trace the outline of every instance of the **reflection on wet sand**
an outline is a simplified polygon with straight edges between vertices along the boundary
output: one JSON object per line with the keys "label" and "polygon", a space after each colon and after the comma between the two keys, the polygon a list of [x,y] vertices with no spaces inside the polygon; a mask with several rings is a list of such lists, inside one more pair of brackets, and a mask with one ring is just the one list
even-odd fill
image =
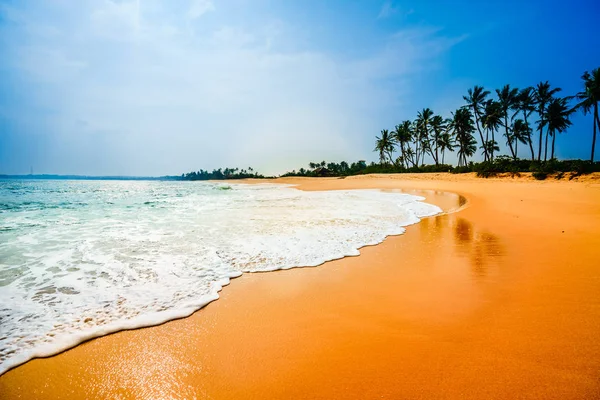
{"label": "reflection on wet sand", "polygon": [[[409,234],[414,234],[418,231],[418,240],[424,251],[438,254],[439,263],[453,259],[467,260],[467,262],[452,263],[455,277],[447,279],[460,279],[463,273],[468,271],[469,276],[477,280],[492,275],[492,271],[499,272],[500,259],[505,253],[500,239],[494,234],[486,230],[478,229],[473,223],[456,212],[467,204],[465,197],[455,193],[433,190],[411,190],[404,189],[395,191],[423,197],[425,201],[439,206],[445,212],[436,216],[422,219],[420,223]],[[402,246],[399,251],[407,251]],[[406,236],[402,241],[406,243]],[[449,243],[454,245],[448,247]]]}
{"label": "reflection on wet sand", "polygon": [[470,222],[463,218],[458,217],[454,223],[454,234],[456,246],[459,252],[470,259],[473,276],[478,277],[483,277],[488,274],[488,270],[492,264],[499,264],[496,258],[503,255],[503,250],[499,240],[495,235],[485,231],[476,232]]}
{"label": "reflection on wet sand", "polygon": [[398,189],[394,191],[423,197],[425,201],[439,206],[445,213],[432,217],[423,219],[418,225],[419,241],[424,245],[433,247],[431,251],[439,252],[443,243],[455,242],[454,250],[448,250],[447,257],[458,257],[467,259],[471,276],[478,279],[488,276],[493,268],[499,264],[499,257],[503,256],[504,251],[499,238],[494,234],[485,230],[479,230],[468,220],[455,212],[461,209],[468,204],[464,196],[454,193],[435,190],[424,190]]}

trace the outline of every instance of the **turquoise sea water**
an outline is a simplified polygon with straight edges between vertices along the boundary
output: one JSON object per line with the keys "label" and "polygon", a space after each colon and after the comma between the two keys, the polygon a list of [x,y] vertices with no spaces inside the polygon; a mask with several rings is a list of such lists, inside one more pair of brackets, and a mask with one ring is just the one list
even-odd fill
{"label": "turquoise sea water", "polygon": [[412,195],[365,190],[351,191],[303,192],[284,185],[248,185],[192,182],[118,181],[0,180],[0,373],[33,357],[50,355],[75,345],[84,340],[119,330],[152,325],[189,314],[217,298],[221,287],[244,272],[263,271],[318,265],[329,260],[357,254],[360,247],[381,242],[388,235],[403,233],[403,226],[418,222],[421,217],[442,211]]}

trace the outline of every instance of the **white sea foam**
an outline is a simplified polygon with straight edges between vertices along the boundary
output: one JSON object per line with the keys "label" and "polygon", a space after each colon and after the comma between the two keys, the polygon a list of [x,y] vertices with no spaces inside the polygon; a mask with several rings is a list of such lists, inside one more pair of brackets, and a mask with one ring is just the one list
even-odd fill
{"label": "white sea foam", "polygon": [[359,248],[381,242],[386,236],[402,234],[405,226],[418,222],[420,218],[442,212],[438,207],[421,202],[418,196],[372,190],[305,192],[281,185],[231,185],[191,182],[132,182],[0,181],[0,374],[32,358],[52,355],[88,339],[121,330],[154,325],[190,314],[217,298],[221,288],[243,272],[266,271],[318,265],[326,261],[359,254]]}

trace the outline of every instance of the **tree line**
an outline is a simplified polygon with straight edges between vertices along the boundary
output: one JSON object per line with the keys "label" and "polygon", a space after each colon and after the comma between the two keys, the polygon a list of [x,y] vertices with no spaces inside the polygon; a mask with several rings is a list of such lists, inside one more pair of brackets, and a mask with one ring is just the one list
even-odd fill
{"label": "tree line", "polygon": [[[555,159],[556,136],[565,132],[572,125],[571,115],[580,109],[585,114],[592,114],[593,131],[590,160],[593,164],[597,129],[600,129],[600,120],[598,116],[598,102],[600,98],[600,69],[596,68],[591,73],[585,72],[582,77],[584,89],[574,96],[560,97],[561,88],[552,87],[547,81],[520,90],[509,85],[495,90],[495,97],[481,86],[475,86],[463,97],[465,104],[452,113],[451,119],[436,115],[429,107],[419,111],[415,120],[406,120],[399,124],[391,131],[384,129],[376,139],[375,150],[378,154],[380,163],[406,169],[423,166],[426,156],[431,156],[436,166],[443,164],[446,152],[457,152],[459,167],[467,166],[468,160],[480,150],[485,163],[492,163],[500,149],[498,140],[504,140],[510,153],[509,157],[516,161],[519,157],[520,144],[525,147],[525,151],[532,162],[540,163]],[[534,113],[538,120],[532,121]]]}
{"label": "tree line", "polygon": [[192,181],[201,180],[219,180],[236,179],[259,178],[265,178],[264,176],[258,173],[251,167],[247,169],[231,168],[220,169],[215,169],[211,172],[200,169],[201,170],[182,174],[179,180],[188,180]]}
{"label": "tree line", "polygon": [[349,163],[345,161],[338,162],[328,162],[324,161],[318,162],[309,162],[308,169],[300,168],[298,171],[294,170],[283,174],[282,177],[293,176],[305,176],[309,177],[326,176],[345,176],[361,174],[368,168],[366,161],[360,159],[360,161]]}

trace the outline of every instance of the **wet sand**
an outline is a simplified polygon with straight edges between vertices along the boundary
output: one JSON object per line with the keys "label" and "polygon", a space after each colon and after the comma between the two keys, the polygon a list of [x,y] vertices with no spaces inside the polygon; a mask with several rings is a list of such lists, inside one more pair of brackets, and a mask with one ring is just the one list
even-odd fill
{"label": "wet sand", "polygon": [[459,212],[428,218],[408,228],[405,235],[387,238],[383,244],[361,249],[361,256],[342,259],[313,268],[244,275],[222,291],[220,299],[190,317],[151,328],[122,332],[94,340],[54,357],[29,362],[0,376],[0,399],[108,398],[131,399],[185,398],[212,399],[485,399],[600,399],[600,179],[597,174],[577,182],[553,181],[538,182],[527,178],[477,179],[470,175],[426,174],[382,176],[374,175],[341,179],[290,179],[277,181],[294,183],[304,190],[365,188],[398,189],[427,189],[424,197],[448,210],[462,207],[460,196],[444,195],[443,190],[460,194],[469,201]]}

